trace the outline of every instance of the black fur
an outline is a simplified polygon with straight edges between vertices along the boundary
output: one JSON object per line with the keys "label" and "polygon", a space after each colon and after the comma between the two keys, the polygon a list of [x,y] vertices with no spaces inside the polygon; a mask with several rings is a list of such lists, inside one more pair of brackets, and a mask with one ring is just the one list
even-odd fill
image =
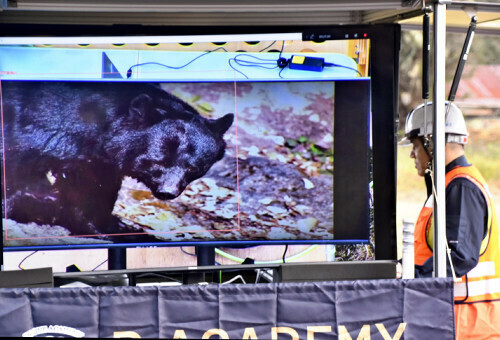
{"label": "black fur", "polygon": [[228,114],[218,120],[210,120],[203,117],[192,107],[154,84],[137,83],[33,82],[2,81],[4,117],[4,152],[7,205],[7,217],[22,223],[30,222],[64,226],[76,235],[119,233],[118,219],[111,214],[124,176],[130,176],[145,184],[158,199],[172,199],[180,195],[190,182],[204,175],[214,163],[223,157],[225,149],[223,135],[232,124],[234,115]]}

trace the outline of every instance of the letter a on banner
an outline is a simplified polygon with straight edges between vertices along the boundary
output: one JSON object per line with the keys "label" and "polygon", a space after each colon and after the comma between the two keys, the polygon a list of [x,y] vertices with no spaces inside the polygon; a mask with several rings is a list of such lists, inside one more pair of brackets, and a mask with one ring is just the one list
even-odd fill
{"label": "letter a on banner", "polygon": [[220,339],[229,339],[227,332],[222,329],[212,329],[208,330],[203,334],[202,339],[211,339],[209,338],[213,335],[218,335]]}
{"label": "letter a on banner", "polygon": [[187,337],[184,330],[180,329],[181,330],[177,329],[174,334],[173,337],[173,339],[187,339]]}
{"label": "letter a on banner", "polygon": [[278,338],[278,333],[282,333],[289,334],[292,338],[292,340],[299,340],[299,335],[295,329],[288,327],[273,327],[271,330],[271,337],[273,340],[277,340]]}
{"label": "letter a on banner", "polygon": [[257,340],[258,338],[255,329],[252,327],[248,328],[245,328],[244,335],[243,333],[242,340],[252,339],[250,340]]}

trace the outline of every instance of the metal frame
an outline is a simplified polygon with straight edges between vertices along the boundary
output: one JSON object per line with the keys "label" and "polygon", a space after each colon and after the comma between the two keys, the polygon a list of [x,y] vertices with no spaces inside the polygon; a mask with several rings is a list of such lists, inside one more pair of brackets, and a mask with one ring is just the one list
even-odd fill
{"label": "metal frame", "polygon": [[434,255],[434,277],[446,277],[446,216],[445,193],[445,89],[445,56],[446,34],[446,6],[448,2],[438,0],[434,5],[434,64],[433,125],[433,148],[434,152],[433,157],[433,173],[435,190],[434,201],[434,210],[433,214],[434,222],[434,243],[433,247]]}
{"label": "metal frame", "polygon": [[368,23],[398,13],[411,11],[422,6],[422,0],[313,0],[309,1],[299,0],[176,0],[68,0],[0,0],[0,23],[63,24],[112,24],[141,25],[146,22],[150,25],[188,26],[197,26],[216,25],[220,26],[239,25],[249,26],[262,25],[310,25],[353,24]]}
{"label": "metal frame", "polygon": [[[103,5],[131,4],[135,1],[127,0],[114,0],[92,1],[96,7],[90,10],[76,9],[62,4],[73,5],[78,3],[82,6],[90,1],[51,1],[58,6],[41,8],[36,6],[47,6],[48,1],[36,0],[0,0],[0,23],[9,24],[27,23],[32,24],[42,23],[93,24],[122,24],[127,25],[142,24],[175,26],[180,25],[263,25],[267,24],[278,25],[282,24],[311,25],[394,22],[423,15],[425,0],[394,0],[378,1],[348,0],[333,2],[329,0],[316,0],[312,2],[269,0],[258,3],[245,1],[239,2],[228,0],[224,2],[232,6],[215,7],[216,2],[211,3],[201,0],[186,0],[170,2],[172,8],[161,11],[157,9],[147,12],[137,13],[137,9],[126,11],[122,5],[104,10]],[[435,53],[434,58],[434,107],[435,141],[434,176],[436,188],[434,241],[435,259],[435,275],[439,277],[446,276],[446,250],[442,246],[445,242],[445,228],[446,222],[444,176],[444,119],[445,105],[444,64],[445,58],[444,53],[446,26],[446,10],[465,11],[478,11],[500,13],[500,3],[484,2],[432,0],[427,2],[433,3],[435,19],[433,24]],[[149,4],[165,4],[162,0],[147,0]],[[485,33],[491,34],[496,31],[492,30]],[[482,30],[478,26],[478,34]]]}

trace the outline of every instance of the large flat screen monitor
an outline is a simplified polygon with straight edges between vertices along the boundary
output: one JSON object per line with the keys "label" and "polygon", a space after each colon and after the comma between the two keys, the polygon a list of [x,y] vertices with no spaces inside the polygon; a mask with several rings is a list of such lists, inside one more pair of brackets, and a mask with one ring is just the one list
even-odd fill
{"label": "large flat screen monitor", "polygon": [[[182,35],[73,37],[0,37],[2,213],[3,243],[5,250],[179,245],[226,245],[368,243],[374,210],[377,215],[377,171],[385,171],[388,183],[395,178],[382,163],[383,135],[395,115],[396,74],[398,27],[330,27],[288,31],[282,28],[263,32],[214,35]],[[392,208],[391,196],[378,196],[380,209]],[[391,218],[393,210],[375,216],[375,224]],[[385,48],[391,59],[382,60],[379,51]],[[380,233],[389,233],[390,227],[380,227]]]}

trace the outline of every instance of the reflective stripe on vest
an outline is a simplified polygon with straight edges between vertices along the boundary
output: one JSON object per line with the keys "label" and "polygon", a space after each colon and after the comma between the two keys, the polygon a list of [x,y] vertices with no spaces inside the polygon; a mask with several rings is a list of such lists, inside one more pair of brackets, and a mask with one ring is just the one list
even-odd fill
{"label": "reflective stripe on vest", "polygon": [[[456,167],[446,174],[446,186],[455,178],[466,178],[475,184],[482,192],[487,204],[488,212],[488,222],[487,231],[481,245],[479,261],[475,268],[474,268],[461,278],[461,282],[455,284],[455,303],[470,303],[495,300],[500,299],[500,238],[495,210],[492,201],[486,182],[478,170],[473,166],[467,167]],[[484,226],[477,226],[482,228]]]}
{"label": "reflective stripe on vest", "polygon": [[478,281],[474,281],[466,283],[459,283],[455,284],[455,296],[460,297],[464,297],[468,296],[472,298],[473,297],[481,296],[487,294],[500,294],[500,278],[495,278],[493,279],[487,279]]}

